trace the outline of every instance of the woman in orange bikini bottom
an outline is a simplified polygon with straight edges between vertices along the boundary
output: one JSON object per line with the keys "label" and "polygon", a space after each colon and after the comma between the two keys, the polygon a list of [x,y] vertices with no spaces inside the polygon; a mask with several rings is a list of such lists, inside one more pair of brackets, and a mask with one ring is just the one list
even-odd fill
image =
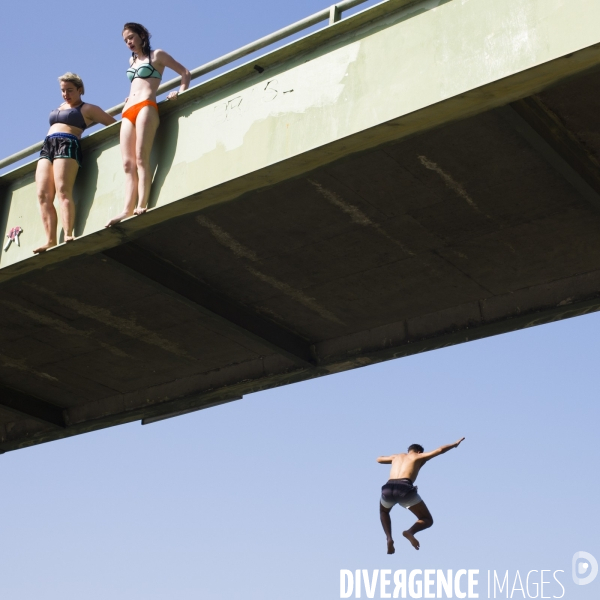
{"label": "woman in orange bikini bottom", "polygon": [[[122,37],[132,54],[127,75],[131,85],[128,101],[132,103],[123,113],[120,134],[120,144],[125,174],[125,200],[123,210],[107,222],[105,227],[111,227],[125,218],[146,213],[152,178],[150,155],[154,139],[159,123],[159,113],[156,97],[165,68],[170,68],[181,76],[181,84],[178,91],[169,92],[167,101],[175,101],[180,93],[187,89],[191,78],[189,71],[163,50],[152,50],[150,43],[150,34],[147,29],[138,23],[126,23],[123,28]],[[151,106],[154,110],[143,111],[140,117],[140,111],[147,106]]]}
{"label": "woman in orange bikini bottom", "polygon": [[122,118],[130,120],[135,126],[138,115],[141,109],[146,106],[151,106],[155,108],[158,113],[158,106],[156,102],[152,100],[145,100],[132,106],[122,113]]}

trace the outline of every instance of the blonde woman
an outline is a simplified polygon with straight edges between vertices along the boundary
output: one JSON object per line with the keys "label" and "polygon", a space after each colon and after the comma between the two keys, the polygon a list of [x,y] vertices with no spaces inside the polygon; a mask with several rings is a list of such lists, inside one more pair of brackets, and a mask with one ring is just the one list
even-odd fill
{"label": "blonde woman", "polygon": [[124,210],[106,223],[106,227],[111,227],[125,218],[146,212],[150,191],[152,175],[150,168],[150,153],[159,122],[158,106],[156,102],[156,96],[165,68],[170,68],[182,77],[179,91],[172,91],[167,97],[168,101],[176,99],[179,93],[187,89],[191,79],[190,72],[165,51],[158,49],[153,51],[150,45],[151,35],[145,27],[137,23],[125,23],[122,36],[132,54],[127,75],[131,83],[130,94],[124,106],[120,137],[121,149],[126,180],[125,201]]}
{"label": "blonde woman", "polygon": [[58,78],[64,103],[50,113],[50,128],[43,144],[36,170],[36,185],[41,214],[46,237],[46,243],[35,249],[34,253],[39,254],[57,245],[57,229],[58,221],[54,200],[56,196],[59,202],[65,243],[74,240],[73,230],[75,217],[75,208],[73,198],[73,187],[78,170],[82,163],[82,154],[80,144],[81,135],[85,129],[96,123],[107,125],[113,124],[116,120],[97,106],[83,102],[81,97],[84,93],[84,85],[82,79],[76,74],[69,72]]}

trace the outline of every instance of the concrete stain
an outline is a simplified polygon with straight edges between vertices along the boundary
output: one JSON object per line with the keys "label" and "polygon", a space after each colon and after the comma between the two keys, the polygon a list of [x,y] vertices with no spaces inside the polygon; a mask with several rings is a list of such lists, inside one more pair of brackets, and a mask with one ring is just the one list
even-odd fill
{"label": "concrete stain", "polygon": [[[345,324],[331,312],[317,303],[314,298],[309,297],[305,293],[274,277],[264,273],[252,266],[246,264],[245,269],[258,279],[276,289],[326,319],[341,325]],[[199,216],[195,218],[199,224],[207,228],[216,240],[223,246],[232,252],[237,258],[249,260],[254,263],[260,262],[256,253],[242,244],[211,220],[204,216]]]}
{"label": "concrete stain", "polygon": [[44,372],[39,372],[27,365],[23,359],[16,359],[0,353],[0,362],[3,367],[14,369],[31,374],[42,379],[57,382],[60,380]]}
{"label": "concrete stain", "polygon": [[346,325],[337,316],[317,303],[315,299],[310,297],[303,292],[294,288],[288,284],[264,273],[252,267],[248,267],[247,270],[260,280],[270,285],[309,309],[318,314],[323,318],[341,325]]}
{"label": "concrete stain", "polygon": [[[20,313],[32,320],[39,323],[52,328],[63,334],[76,336],[94,339],[96,335],[94,331],[84,330],[75,328],[62,321],[37,312],[17,304],[1,300],[1,304],[12,310]],[[132,358],[127,353],[109,344],[96,340],[99,345],[113,354],[121,358]]]}
{"label": "concrete stain", "polygon": [[160,348],[177,356],[195,361],[197,359],[185,351],[176,344],[162,337],[156,333],[136,323],[134,319],[130,319],[116,316],[106,309],[83,303],[75,299],[61,296],[36,284],[26,284],[31,288],[50,297],[59,304],[67,307],[79,314],[86,317],[118,330],[121,334],[143,342]]}
{"label": "concrete stain", "polygon": [[417,157],[424,167],[437,173],[444,182],[446,186],[462,198],[477,212],[481,212],[479,208],[473,199],[469,195],[462,185],[449,174],[444,171],[434,162],[422,155]]}
{"label": "concrete stain", "polygon": [[399,247],[405,252],[411,256],[415,256],[415,253],[410,250],[398,240],[389,235],[379,224],[374,222],[357,207],[344,200],[340,195],[333,191],[328,189],[317,181],[309,179],[309,183],[318,191],[320,195],[333,205],[349,216],[353,223],[366,227],[370,227],[374,229],[384,237]]}
{"label": "concrete stain", "polygon": [[196,217],[196,221],[202,226],[208,229],[213,236],[220,244],[228,249],[238,258],[244,258],[257,263],[259,259],[255,252],[246,247],[236,240],[229,234],[215,223],[201,215]]}

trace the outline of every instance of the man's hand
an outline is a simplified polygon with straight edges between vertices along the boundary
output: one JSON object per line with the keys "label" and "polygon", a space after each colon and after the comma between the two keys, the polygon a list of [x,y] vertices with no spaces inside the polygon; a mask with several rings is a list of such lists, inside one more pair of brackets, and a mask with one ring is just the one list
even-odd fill
{"label": "man's hand", "polygon": [[457,448],[460,444],[465,438],[466,437],[463,437],[457,441],[453,446],[455,447],[453,448]]}

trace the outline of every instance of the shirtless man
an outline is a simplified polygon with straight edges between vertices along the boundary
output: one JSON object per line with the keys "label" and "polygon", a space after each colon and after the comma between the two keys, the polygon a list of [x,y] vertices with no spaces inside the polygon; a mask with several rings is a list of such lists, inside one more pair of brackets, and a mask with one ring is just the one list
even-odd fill
{"label": "shirtless man", "polygon": [[457,447],[465,438],[463,437],[455,443],[443,446],[430,452],[425,452],[422,446],[414,444],[409,447],[407,453],[378,457],[377,462],[381,464],[391,464],[390,480],[382,487],[382,494],[380,502],[380,516],[382,525],[387,538],[387,554],[395,553],[394,542],[392,537],[390,511],[396,503],[412,511],[418,519],[410,529],[403,531],[403,535],[417,551],[421,547],[414,534],[432,526],[433,522],[431,514],[419,495],[414,483],[422,466],[431,459]]}

